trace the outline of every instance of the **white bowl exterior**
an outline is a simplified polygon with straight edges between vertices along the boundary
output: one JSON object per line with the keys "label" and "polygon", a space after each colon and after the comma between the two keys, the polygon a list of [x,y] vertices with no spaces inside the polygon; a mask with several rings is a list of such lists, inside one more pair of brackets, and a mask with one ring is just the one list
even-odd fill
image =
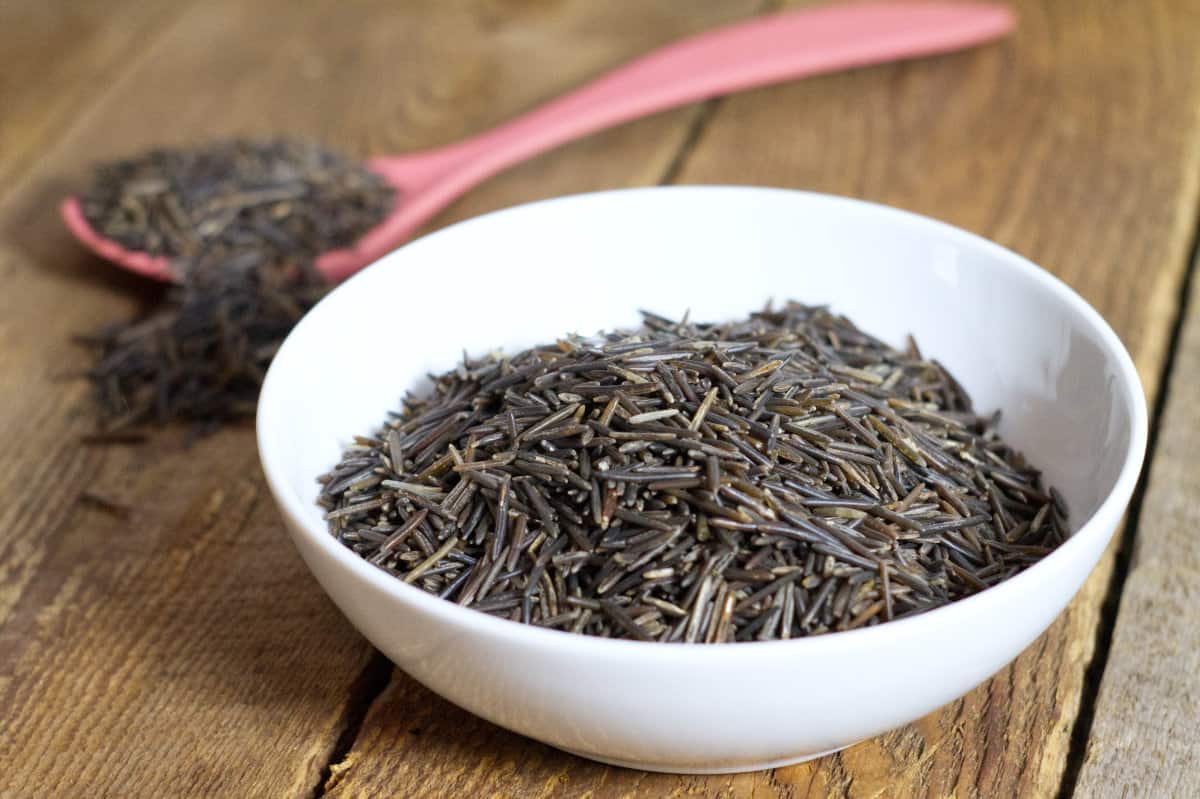
{"label": "white bowl exterior", "polygon": [[[1130,360],[1108,325],[1063,284],[1007,250],[938,222],[870,204],[801,192],[726,187],[691,187],[602,193],[543,202],[481,217],[424,238],[386,257],[335,291],[298,325],[274,361],[260,401],[259,436],[264,467],[293,539],[320,583],[356,627],[405,671],[454,703],[503,726],[560,747],[609,761],[671,771],[744,770],[813,756],[911,721],[966,692],[1018,655],[1060,612],[1096,563],[1129,500],[1145,444],[1145,404]],[[584,334],[637,321],[637,308],[713,321],[741,316],[772,298],[828,303],[870,332],[898,344],[907,333],[962,380],[981,411],[1004,407],[1003,431],[1067,497],[1079,532],[1053,555],[1001,586],[928,614],[867,629],[793,641],[704,647],[612,641],[524,627],[460,608],[400,583],[331,539],[316,505],[316,476],[329,468],[351,436],[373,430],[423,374],[452,367],[464,346],[474,354],[499,345],[509,350],[552,339],[570,329]]]}
{"label": "white bowl exterior", "polygon": [[773,643],[720,647],[718,651],[692,652],[657,644],[662,653],[631,651],[629,647],[578,647],[556,635],[518,641],[493,625],[467,630],[422,603],[397,602],[393,593],[374,581],[363,581],[332,560],[298,524],[288,521],[292,536],[309,566],[340,609],[368,639],[402,669],[441,696],[501,726],[593,759],[655,770],[688,773],[741,771],[793,762],[843,747],[916,719],[962,695],[1000,669],[1041,633],[1064,607],[1094,565],[1112,528],[1101,531],[1096,544],[1076,558],[1052,561],[1019,591],[985,592],[971,612],[908,630],[898,622],[873,629],[881,636],[838,635],[837,646],[822,648]]}

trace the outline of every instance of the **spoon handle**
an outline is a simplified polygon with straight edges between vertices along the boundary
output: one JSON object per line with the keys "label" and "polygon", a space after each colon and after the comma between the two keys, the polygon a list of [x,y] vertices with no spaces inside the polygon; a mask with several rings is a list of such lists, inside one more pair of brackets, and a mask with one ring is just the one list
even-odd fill
{"label": "spoon handle", "polygon": [[826,72],[962,49],[1002,36],[1013,28],[1015,18],[1008,8],[1002,5],[933,2],[909,4],[878,3],[823,7],[769,15],[711,31],[663,47],[618,68],[503,125],[448,147],[446,153],[455,155],[450,170],[461,190],[521,161],[569,141],[618,124],[678,106],[742,90]]}
{"label": "spoon handle", "polygon": [[442,208],[489,177],[513,165],[579,137],[656,112],[732,92],[826,72],[963,49],[1001,37],[1013,29],[1015,17],[1006,6],[980,3],[917,2],[900,4],[873,3],[813,8],[759,17],[664,46],[500,126],[445,147],[419,153],[371,160],[368,166],[398,187],[403,198],[396,212],[357,242],[353,249],[323,253],[315,266],[334,283],[403,243]]}

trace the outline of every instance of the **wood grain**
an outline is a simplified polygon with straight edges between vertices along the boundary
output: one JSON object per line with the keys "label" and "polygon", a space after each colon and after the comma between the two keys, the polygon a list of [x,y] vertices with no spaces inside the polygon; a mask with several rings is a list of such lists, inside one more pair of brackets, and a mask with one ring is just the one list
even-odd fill
{"label": "wood grain", "polygon": [[[311,790],[333,747],[353,680],[372,653],[347,630],[335,608],[311,587],[304,567],[282,542],[272,504],[261,486],[250,436],[243,434],[202,442],[187,453],[142,451],[141,457],[155,457],[153,471],[112,457],[86,487],[96,496],[130,511],[127,516],[77,500],[54,537],[34,590],[37,614],[6,625],[6,648],[19,654],[6,666],[5,733],[0,739],[0,796],[300,796]],[[186,497],[159,500],[172,484],[190,486]]]}
{"label": "wood grain", "polygon": [[1195,455],[1200,449],[1200,408],[1195,400],[1200,390],[1200,281],[1193,281],[1189,309],[1175,357],[1176,368],[1169,378],[1165,409],[1158,432],[1155,456],[1149,466],[1149,481],[1137,527],[1133,557],[1119,608],[1110,656],[1105,667],[1085,759],[1076,785],[1075,796],[1102,799],[1110,797],[1200,797],[1200,742],[1196,734],[1200,718],[1200,598],[1200,474]]}
{"label": "wood grain", "polygon": [[[1011,246],[1065,279],[1103,312],[1133,352],[1149,393],[1155,392],[1197,208],[1200,88],[1200,8],[1183,0],[1101,8],[1078,0],[1049,4],[1017,2],[1022,22],[1017,38],[1000,46],[925,62],[866,70],[757,91],[722,101],[677,175],[685,183],[754,183],[814,189],[886,202],[943,218]],[[665,795],[899,797],[1055,796],[1059,788],[1104,596],[1113,570],[1110,553],[1063,616],[1011,666],[968,696],[911,726],[815,762],[737,778],[658,777],[588,764],[484,725],[445,705],[431,712],[431,697],[401,674],[370,713],[352,751],[334,770],[329,795],[362,798],[386,789],[413,796],[502,795],[660,796]]]}
{"label": "wood grain", "polygon": [[[439,142],[502,119],[650,46],[745,15],[754,3],[707,2],[683,8],[665,0],[600,10],[585,2],[359,3],[352,14],[334,0],[305,3],[223,1],[197,4],[146,44],[146,54],[60,137],[43,141],[44,153],[0,199],[0,433],[6,445],[0,469],[0,699],[0,797],[309,796],[355,708],[371,649],[334,611],[285,540],[260,478],[250,428],[230,429],[187,448],[185,431],[163,431],[144,447],[84,448],[86,386],[65,376],[87,362],[68,337],[130,312],[155,291],[84,254],[61,227],[54,211],[59,197],[84,178],[87,163],[161,143],[176,143],[233,133],[286,132],[320,138],[351,153],[386,152]],[[438,221],[556,193],[656,181],[687,136],[697,110],[686,109],[603,134],[494,181]],[[15,169],[23,154],[0,150],[0,162]]]}
{"label": "wood grain", "polygon": [[[331,764],[336,741],[355,715],[370,650],[327,603],[283,539],[258,474],[250,430],[235,428],[185,449],[182,431],[167,431],[146,447],[81,448],[83,387],[61,376],[84,362],[66,337],[135,307],[135,284],[82,254],[62,232],[51,209],[88,162],[145,147],[236,132],[296,131],[364,155],[435,144],[496,122],[654,44],[748,14],[757,2],[595,4],[525,0],[345,4],[217,1],[189,7],[150,33],[142,55],[106,87],[94,104],[30,163],[30,133],[20,148],[0,149],[0,175],[23,176],[0,193],[0,435],[6,443],[0,474],[0,648],[0,797],[52,796],[370,796],[1048,796],[1056,792],[1111,562],[1099,569],[1069,612],[1012,667],[959,702],[901,730],[812,764],[720,779],[651,775],[594,765],[500,730],[441,701],[399,673],[371,709],[351,750]],[[1094,7],[1078,0],[1042,5],[1026,0],[1018,39],[987,51],[781,86],[721,102],[678,172],[684,182],[749,182],[812,188],[877,199],[930,213],[994,237],[1053,268],[1097,304],[1129,344],[1153,393],[1195,218],[1200,96],[1196,7],[1185,0]],[[581,141],[495,179],[452,208],[436,224],[516,202],[572,191],[658,182],[674,162],[699,117],[692,107]],[[26,113],[23,130],[53,129],[56,112]],[[39,70],[22,66],[22,92],[42,91]]]}
{"label": "wood grain", "polygon": [[147,2],[92,0],[6,0],[0,4],[0,30],[3,36],[0,52],[0,192],[35,162],[40,151],[77,123],[114,83],[136,68],[160,33],[186,10],[189,3],[158,0]]}

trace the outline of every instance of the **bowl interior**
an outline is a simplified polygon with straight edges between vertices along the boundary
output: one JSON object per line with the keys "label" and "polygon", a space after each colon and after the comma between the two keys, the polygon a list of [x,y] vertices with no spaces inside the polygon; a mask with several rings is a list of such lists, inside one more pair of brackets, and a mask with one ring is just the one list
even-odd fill
{"label": "bowl interior", "polygon": [[1068,499],[1074,529],[1086,522],[1113,489],[1137,434],[1140,390],[1126,353],[1098,315],[1056,279],[996,245],[934,221],[891,209],[822,195],[768,189],[686,187],[601,193],[546,201],[477,218],[421,239],[386,257],[333,292],[297,326],[272,365],[260,405],[259,422],[264,461],[291,509],[315,529],[323,529],[315,478],[334,464],[351,436],[374,431],[407,390],[420,388],[425,374],[453,368],[464,350],[475,355],[498,347],[511,350],[554,339],[567,331],[583,333],[636,324],[640,307],[665,315],[716,321],[742,316],[772,299],[828,304],[865,330],[899,346],[910,332],[924,352],[942,361],[969,391],[979,412],[1003,408],[1002,431]]}

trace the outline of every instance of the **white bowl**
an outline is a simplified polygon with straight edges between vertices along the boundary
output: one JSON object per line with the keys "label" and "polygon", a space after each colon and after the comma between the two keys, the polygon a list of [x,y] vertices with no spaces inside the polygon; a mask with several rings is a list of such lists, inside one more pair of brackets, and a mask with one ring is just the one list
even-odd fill
{"label": "white bowl", "polygon": [[[1129,356],[1105,321],[1066,285],[1014,253],[943,223],[885,207],[812,193],[740,187],[681,187],[609,192],[551,200],[497,212],[444,229],[390,254],[330,294],[293,330],[270,368],[259,404],[258,437],[264,470],[293,540],[322,586],[355,626],[402,669],[449,701],[502,726],[588,758],[637,768],[692,773],[740,771],[791,763],[835,750],[918,718],[968,691],[1013,659],[1057,617],[1097,562],[1130,498],[1144,453],[1147,423],[1143,393]],[[870,332],[898,344],[911,331],[924,351],[942,360],[970,391],[979,410],[1004,409],[1003,431],[1068,499],[1075,534],[1051,556],[995,588],[922,615],[865,629],[788,641],[700,646],[609,640],[520,625],[442,601],[377,569],[330,537],[316,503],[318,475],[330,468],[351,436],[371,432],[427,372],[447,370],[465,350],[515,349],[550,340],[567,331],[584,333],[636,323],[638,308],[703,320],[729,320],[759,308],[770,298],[830,304]]]}

